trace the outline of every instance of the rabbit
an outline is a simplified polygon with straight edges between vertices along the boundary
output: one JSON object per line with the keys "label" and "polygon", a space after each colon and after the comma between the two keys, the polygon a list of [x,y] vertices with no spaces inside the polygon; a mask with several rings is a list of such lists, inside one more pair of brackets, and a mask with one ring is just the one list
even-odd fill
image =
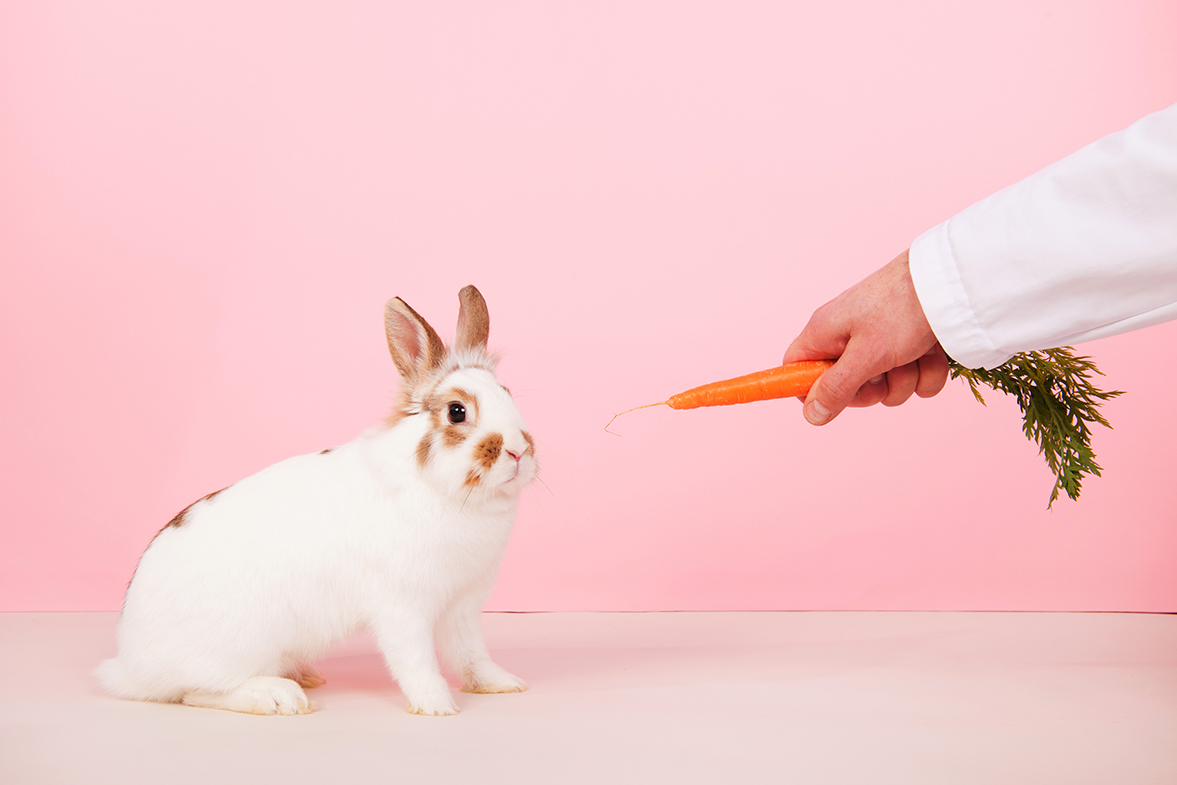
{"label": "rabbit", "polygon": [[479,615],[492,587],[516,517],[521,491],[536,475],[535,443],[508,390],[494,377],[496,358],[487,352],[489,321],[485,300],[474,286],[462,288],[454,347],[447,349],[431,326],[399,297],[385,305],[386,340],[401,381],[396,409],[386,422],[342,446],[284,460],[196,502],[175,516],[147,546],[128,585],[117,631],[118,655],[97,668],[98,681],[114,696],[132,700],[170,702],[258,714],[305,714],[316,710],[303,690],[324,682],[311,663],[342,637],[367,627],[414,714],[441,716],[458,712],[436,652],[462,677],[463,691],[481,693],[522,692],[527,684],[490,660],[483,638]]}

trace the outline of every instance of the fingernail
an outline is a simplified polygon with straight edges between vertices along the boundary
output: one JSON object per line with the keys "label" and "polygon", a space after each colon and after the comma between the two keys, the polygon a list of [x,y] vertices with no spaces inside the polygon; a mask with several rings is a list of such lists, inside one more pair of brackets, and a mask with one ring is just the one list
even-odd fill
{"label": "fingernail", "polygon": [[815,425],[822,425],[830,420],[830,414],[828,410],[816,400],[814,400],[805,405],[803,410],[804,416],[809,423]]}

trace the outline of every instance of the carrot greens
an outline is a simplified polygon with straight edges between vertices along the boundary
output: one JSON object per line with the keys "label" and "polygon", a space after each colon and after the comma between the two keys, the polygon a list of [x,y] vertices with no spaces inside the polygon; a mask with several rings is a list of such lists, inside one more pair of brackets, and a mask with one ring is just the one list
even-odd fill
{"label": "carrot greens", "polygon": [[1073,500],[1078,499],[1084,475],[1102,476],[1091,446],[1091,428],[1094,423],[1110,428],[1109,421],[1097,410],[1103,402],[1122,395],[1123,391],[1102,391],[1093,382],[1093,375],[1103,375],[1090,357],[1076,355],[1072,346],[1021,353],[996,369],[967,369],[950,358],[951,378],[965,378],[977,400],[985,404],[979,384],[1013,396],[1023,412],[1023,432],[1037,444],[1056,480],[1047,508],[1056,501],[1061,491]]}

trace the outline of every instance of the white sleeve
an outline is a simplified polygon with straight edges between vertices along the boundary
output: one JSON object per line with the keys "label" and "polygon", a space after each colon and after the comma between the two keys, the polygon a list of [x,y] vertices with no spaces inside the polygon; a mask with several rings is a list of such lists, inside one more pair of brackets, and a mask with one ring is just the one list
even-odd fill
{"label": "white sleeve", "polygon": [[967,368],[997,367],[1018,352],[1076,343],[1125,332],[1177,318],[1177,108],[1176,104],[1103,139],[977,203],[917,238],[910,248],[910,267],[917,294],[936,336],[947,353]]}

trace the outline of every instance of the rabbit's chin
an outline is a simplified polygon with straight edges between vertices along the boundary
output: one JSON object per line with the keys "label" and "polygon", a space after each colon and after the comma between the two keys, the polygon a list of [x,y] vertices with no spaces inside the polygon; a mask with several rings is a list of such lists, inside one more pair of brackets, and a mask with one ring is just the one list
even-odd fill
{"label": "rabbit's chin", "polygon": [[501,475],[497,472],[481,477],[477,483],[471,483],[465,475],[459,477],[448,473],[425,473],[424,481],[440,495],[460,502],[462,507],[469,508],[471,504],[483,502],[496,506],[501,503],[517,504],[524,488],[530,484],[534,477],[535,471],[533,467],[520,467],[514,475],[505,471]]}
{"label": "rabbit's chin", "polygon": [[517,497],[527,485],[528,486],[534,477],[534,470],[516,467],[513,474],[509,474],[505,478],[484,480],[477,488],[481,489],[489,495]]}
{"label": "rabbit's chin", "polygon": [[520,468],[516,468],[513,474],[492,488],[497,492],[516,494],[520,493],[530,483],[533,478],[533,473]]}

